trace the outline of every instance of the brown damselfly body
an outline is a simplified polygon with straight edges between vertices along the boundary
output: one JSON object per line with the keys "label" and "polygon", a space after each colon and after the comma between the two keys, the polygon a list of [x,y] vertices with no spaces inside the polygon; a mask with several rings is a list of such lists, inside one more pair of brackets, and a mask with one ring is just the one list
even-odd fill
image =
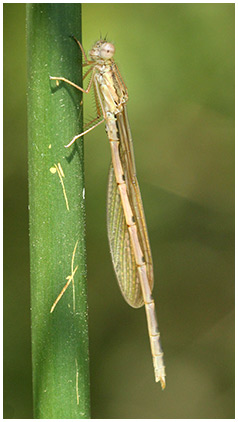
{"label": "brown damselfly body", "polygon": [[50,80],[62,81],[87,94],[93,86],[97,111],[97,117],[90,128],[75,136],[66,147],[70,147],[75,141],[105,121],[112,157],[112,161],[109,173],[107,203],[107,221],[108,235],[113,264],[117,279],[123,296],[129,305],[135,308],[145,305],[148,329],[156,382],[160,381],[163,390],[165,386],[165,369],[155,308],[155,304],[152,296],[153,282],[153,266],[142,201],[136,174],[133,146],[126,108],[128,97],[127,89],[117,66],[113,58],[115,51],[115,46],[104,39],[96,42],[90,51],[88,59],[80,42],[73,37],[81,49],[84,60],[83,66],[88,68],[83,78],[90,76],[88,87],[84,89],[63,77],[50,76]]}

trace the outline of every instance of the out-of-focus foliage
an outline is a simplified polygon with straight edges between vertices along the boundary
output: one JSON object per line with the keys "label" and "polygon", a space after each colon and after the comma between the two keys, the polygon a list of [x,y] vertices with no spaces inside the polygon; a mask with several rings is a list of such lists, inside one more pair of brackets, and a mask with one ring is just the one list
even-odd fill
{"label": "out-of-focus foliage", "polygon": [[[92,418],[234,418],[234,4],[83,4],[83,42],[87,51],[100,36],[100,32],[116,45],[116,60],[127,85],[130,97],[128,110],[134,142],[138,177],[140,183],[151,242],[155,271],[154,297],[157,305],[167,372],[167,387],[163,393],[154,381],[144,311],[132,309],[123,301],[112,268],[106,234],[106,190],[110,153],[104,129],[100,127],[85,138],[86,195],[91,380],[92,392]],[[5,319],[5,418],[26,418],[32,416],[31,393],[29,262],[27,196],[26,82],[25,25],[25,5],[4,4],[4,129],[5,165],[4,169],[5,255],[4,315]],[[93,111],[89,109],[89,119]]]}

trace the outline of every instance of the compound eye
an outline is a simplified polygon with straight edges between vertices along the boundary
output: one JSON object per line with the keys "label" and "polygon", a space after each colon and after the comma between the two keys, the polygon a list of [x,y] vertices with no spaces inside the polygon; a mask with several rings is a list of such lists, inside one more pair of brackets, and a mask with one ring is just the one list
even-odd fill
{"label": "compound eye", "polygon": [[113,56],[115,52],[115,48],[113,44],[110,43],[106,43],[102,45],[101,49],[100,54],[103,59],[109,59]]}

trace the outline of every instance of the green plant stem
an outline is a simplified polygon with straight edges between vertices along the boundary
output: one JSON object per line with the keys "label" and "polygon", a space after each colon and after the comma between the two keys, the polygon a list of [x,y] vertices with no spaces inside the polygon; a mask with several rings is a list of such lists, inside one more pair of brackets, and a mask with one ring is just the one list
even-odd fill
{"label": "green plant stem", "polygon": [[[28,98],[29,175],[30,236],[32,332],[33,388],[34,400],[34,418],[64,419],[77,418],[89,418],[89,367],[86,289],[85,219],[84,196],[83,149],[82,139],[68,150],[64,147],[76,134],[82,132],[80,113],[81,93],[74,88],[62,83],[57,87],[55,81],[50,81],[49,76],[63,76],[81,85],[81,54],[76,42],[69,38],[73,33],[80,41],[81,35],[81,8],[79,4],[27,4]],[[74,278],[51,314],[50,311],[55,300],[75,268]]]}

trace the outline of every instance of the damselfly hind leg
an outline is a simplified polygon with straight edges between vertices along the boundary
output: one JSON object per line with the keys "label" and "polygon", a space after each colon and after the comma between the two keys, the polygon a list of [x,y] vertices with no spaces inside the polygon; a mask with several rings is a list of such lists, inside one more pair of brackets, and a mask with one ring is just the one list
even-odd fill
{"label": "damselfly hind leg", "polygon": [[76,140],[85,135],[92,130],[98,126],[102,123],[104,122],[104,117],[103,120],[100,121],[94,125],[90,128],[83,132],[78,135],[77,135],[73,138],[69,144],[65,145],[66,148],[70,147]]}

